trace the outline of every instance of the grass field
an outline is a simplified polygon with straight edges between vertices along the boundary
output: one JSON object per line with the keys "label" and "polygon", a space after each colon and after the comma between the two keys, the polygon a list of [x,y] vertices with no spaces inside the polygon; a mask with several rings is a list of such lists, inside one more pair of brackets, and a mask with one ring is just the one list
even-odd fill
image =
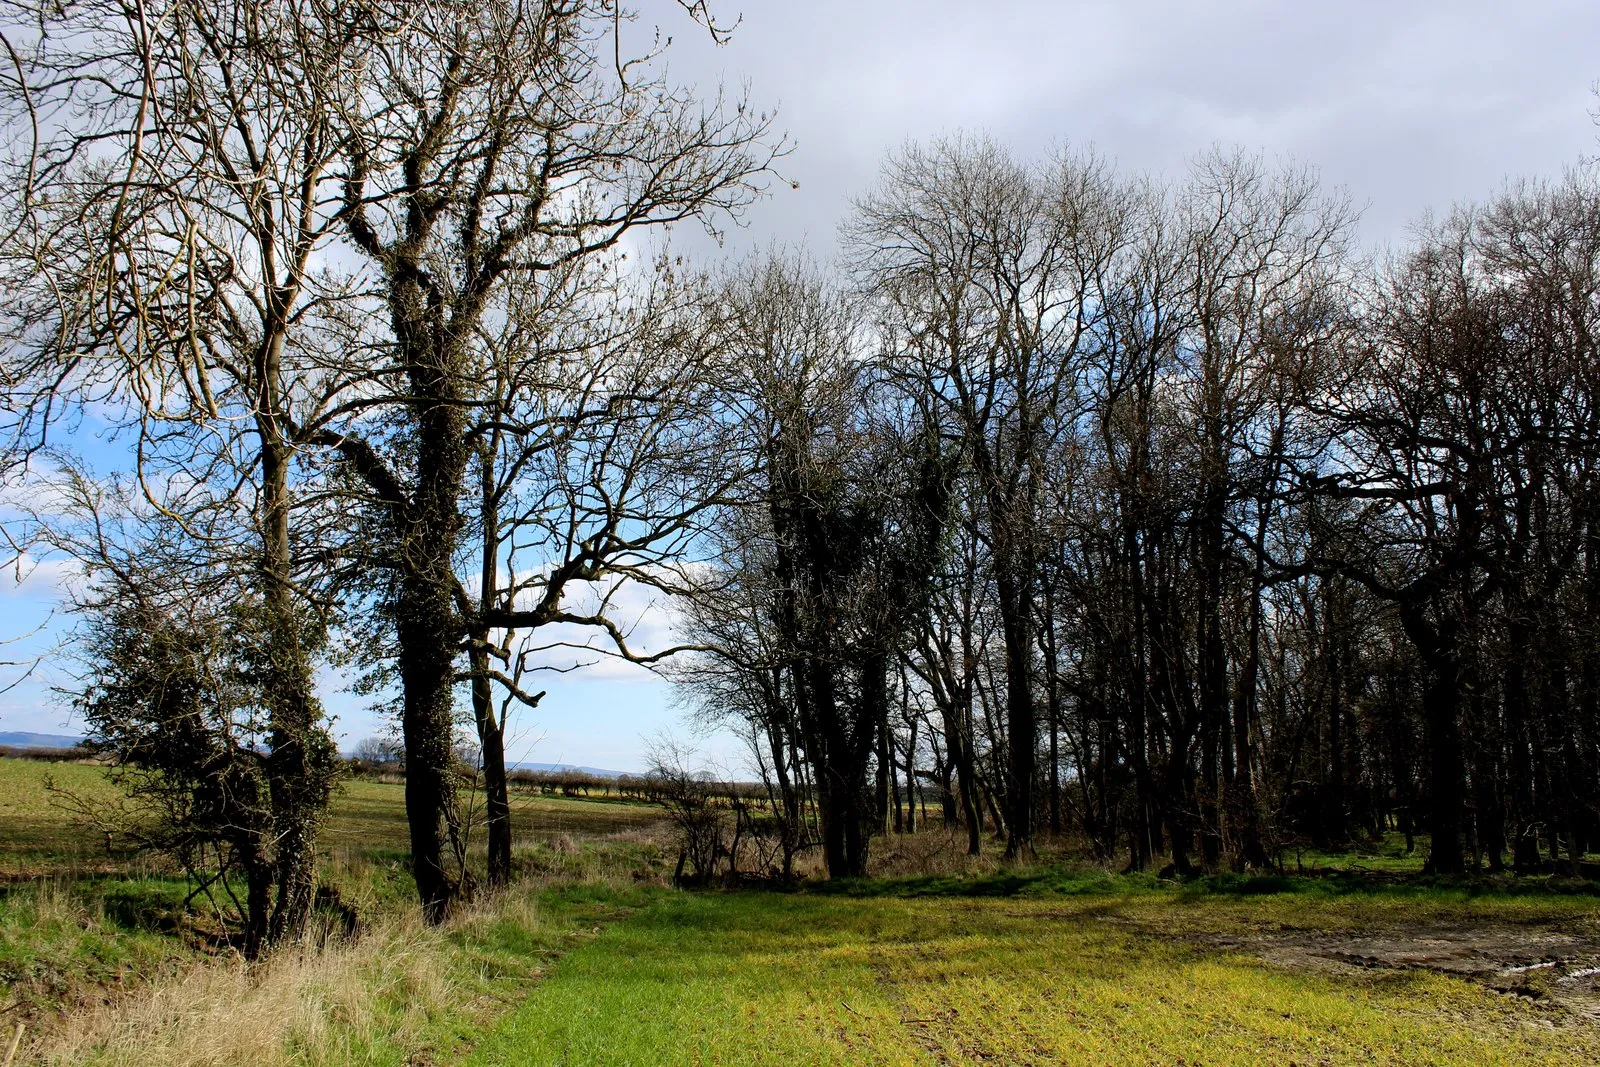
{"label": "grass field", "polygon": [[[118,873],[143,866],[127,855],[108,850],[104,835],[76,821],[51,793],[51,788],[94,801],[111,801],[118,795],[102,767],[89,763],[53,762],[0,758],[0,880],[39,876],[57,877],[99,873]],[[321,845],[335,860],[403,857],[408,850],[402,783],[349,778],[337,790]],[[530,848],[566,837],[577,840],[652,828],[662,821],[657,808],[631,801],[554,797],[531,793],[513,793],[512,802],[519,847]]]}
{"label": "grass field", "polygon": [[58,875],[63,872],[122,867],[107,858],[104,837],[70,819],[47,790],[47,783],[94,800],[109,800],[117,796],[101,767],[87,764],[0,758],[0,878],[12,879],[31,875]]}
{"label": "grass field", "polygon": [[1309,930],[1332,933],[1413,925],[1472,929],[1514,922],[1529,928],[1596,929],[1593,898],[1361,892],[1331,895],[1305,889],[1251,896],[1156,888],[1098,875],[1009,885],[1003,878],[948,884],[904,883],[913,892],[675,895],[572,952],[540,990],[478,1043],[472,1064],[1043,1064],[1248,1063],[1593,1064],[1600,1056],[1596,1030],[1566,1010],[1491,991],[1475,981],[1419,969],[1300,970],[1219,946],[1237,935]]}
{"label": "grass field", "polygon": [[770,891],[673,891],[656,811],[639,804],[526,795],[516,798],[518,886],[436,930],[417,923],[406,869],[402,786],[355,779],[338,794],[325,835],[326,874],[370,921],[362,939],[248,968],[206,942],[206,917],[180,910],[188,883],[155,860],[107,852],[103,838],[73,825],[44,788],[45,776],[81,795],[113,796],[100,767],[0,759],[0,1009],[32,1026],[27,1062],[125,1064],[695,1064],[1600,1063],[1600,991],[1584,970],[1600,963],[1600,899],[1592,884],[1500,879],[1438,884],[1412,878],[1417,861],[1386,841],[1364,856],[1306,856],[1306,866],[1357,868],[1364,873],[1332,878],[1210,878],[1184,885],[1059,863],[1006,870],[939,852],[937,833],[882,843],[881,863],[907,871],[942,864],[952,873]]}
{"label": "grass field", "polygon": [[[529,972],[540,971],[572,938],[592,936],[593,926],[638,906],[669,870],[648,835],[661,820],[657,810],[643,804],[516,794],[516,860],[526,879],[516,892],[472,911],[443,932],[422,929],[413,914],[402,784],[353,778],[340,785],[322,836],[323,875],[361,915],[370,933],[353,950],[328,953],[316,966],[274,964],[270,980],[246,972],[225,946],[203,898],[183,907],[195,884],[163,859],[115,848],[61,805],[61,791],[92,801],[114,801],[118,794],[99,765],[0,758],[0,1021],[25,1020],[40,1062],[85,1063],[398,1063],[420,1050],[463,1047],[477,1020],[527,991]],[[174,1003],[169,993],[180,988],[211,1002],[211,1009]],[[240,1000],[252,1000],[249,1027],[227,1017],[243,1010]]]}

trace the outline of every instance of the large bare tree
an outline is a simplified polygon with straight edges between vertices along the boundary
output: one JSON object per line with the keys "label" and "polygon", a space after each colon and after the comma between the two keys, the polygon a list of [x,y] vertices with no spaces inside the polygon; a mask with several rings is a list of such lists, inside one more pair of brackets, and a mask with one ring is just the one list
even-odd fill
{"label": "large bare tree", "polygon": [[[461,506],[478,434],[473,415],[487,400],[479,355],[480,332],[492,329],[505,293],[614,250],[632,231],[690,220],[713,222],[748,205],[780,144],[767,143],[770,120],[743,101],[705,100],[662,74],[658,46],[636,47],[633,17],[607,2],[565,0],[530,5],[493,1],[368,8],[376,28],[366,79],[335,108],[344,151],[343,194],[349,240],[376,268],[391,334],[375,376],[382,386],[319,440],[339,453],[385,512],[389,535],[384,561],[394,577],[389,606],[395,626],[407,756],[407,802],[415,876],[427,916],[440,920],[461,890],[461,876],[446,863],[446,841],[454,829],[451,742],[456,663],[464,638],[483,624],[463,597],[454,561],[466,526]],[[687,16],[708,33],[724,36],[702,5],[693,4]],[[380,445],[396,420],[404,426],[387,455]],[[509,627],[524,620],[501,616],[489,624]]]}

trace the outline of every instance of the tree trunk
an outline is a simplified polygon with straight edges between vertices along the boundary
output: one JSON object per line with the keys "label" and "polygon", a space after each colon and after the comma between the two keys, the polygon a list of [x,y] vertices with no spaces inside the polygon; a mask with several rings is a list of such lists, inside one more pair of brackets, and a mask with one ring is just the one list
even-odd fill
{"label": "tree trunk", "polygon": [[392,266],[390,303],[394,328],[408,376],[415,489],[399,516],[397,630],[400,675],[403,694],[402,731],[406,749],[406,797],[414,873],[426,921],[443,922],[466,887],[462,856],[446,857],[446,842],[455,847],[456,796],[453,773],[455,661],[464,633],[456,610],[453,559],[463,525],[458,507],[470,458],[462,393],[463,340],[451,336],[440,295],[421,262],[407,256]]}
{"label": "tree trunk", "polygon": [[425,576],[409,574],[402,577],[397,607],[400,668],[403,695],[402,728],[406,759],[405,796],[414,874],[425,920],[437,924],[448,917],[462,885],[446,859],[447,820],[453,817],[455,794],[452,766],[454,653],[457,642],[448,594],[441,589],[443,575]]}
{"label": "tree trunk", "polygon": [[771,695],[769,702],[773,715],[764,726],[778,788],[781,817],[782,876],[786,879],[792,877],[794,857],[799,850],[803,829],[802,801],[789,768],[789,751],[784,732],[777,715],[779,708],[777,696],[781,686],[781,668],[773,668],[769,683],[762,687]]}
{"label": "tree trunk", "polygon": [[[494,888],[509,884],[512,870],[512,828],[504,745],[504,725],[495,714],[488,648],[489,630],[481,627],[472,636],[469,655],[473,711],[481,757],[484,784],[487,846],[487,883]],[[479,607],[486,610],[496,601],[500,542],[500,526],[495,485],[494,449],[480,450],[480,517],[481,530]]]}
{"label": "tree trunk", "polygon": [[269,933],[270,923],[268,911],[274,877],[273,865],[262,856],[258,850],[252,849],[243,859],[246,887],[243,957],[250,961],[260,959],[271,943]]}
{"label": "tree trunk", "polygon": [[[1261,598],[1265,582],[1264,568],[1267,519],[1266,502],[1260,501],[1254,545],[1248,642],[1238,684],[1232,719],[1233,773],[1226,810],[1230,818],[1229,835],[1237,847],[1236,866],[1240,869],[1266,869],[1269,865],[1262,837],[1256,792],[1250,730],[1257,711],[1262,620]],[[1274,443],[1281,437],[1275,432]]]}
{"label": "tree trunk", "polygon": [[1037,725],[1032,693],[1031,574],[1023,570],[1025,560],[998,567],[999,604],[1005,649],[1006,717],[1009,780],[1005,797],[1005,817],[1007,837],[1006,858],[1016,859],[1032,851],[1033,791],[1037,751]]}
{"label": "tree trunk", "polygon": [[907,811],[905,829],[906,833],[915,833],[918,825],[917,803],[921,792],[917,777],[916,764],[916,756],[919,719],[911,718],[909,722],[909,737],[904,767],[906,772],[907,800]]}
{"label": "tree trunk", "polygon": [[895,768],[890,755],[891,751],[886,723],[880,723],[874,728],[878,735],[876,750],[874,824],[877,832],[887,832],[892,828],[898,833],[901,815],[898,803],[898,794],[895,782]]}
{"label": "tree trunk", "polygon": [[1459,725],[1460,685],[1456,627],[1442,628],[1427,621],[1420,604],[1412,603],[1401,605],[1402,620],[1423,661],[1426,672],[1422,706],[1429,775],[1428,829],[1431,835],[1430,853],[1424,869],[1428,874],[1464,874],[1462,815],[1466,800],[1462,772],[1462,750]]}
{"label": "tree trunk", "polygon": [[1228,718],[1227,658],[1223,631],[1222,598],[1225,531],[1226,464],[1219,419],[1208,413],[1206,420],[1208,430],[1204,482],[1201,493],[1198,540],[1200,599],[1198,625],[1198,703],[1202,793],[1198,807],[1200,844],[1206,868],[1214,868],[1220,859],[1222,828],[1218,801],[1221,790],[1219,775],[1223,724]]}
{"label": "tree trunk", "polygon": [[1058,838],[1062,833],[1059,737],[1060,715],[1060,690],[1058,670],[1054,604],[1054,584],[1052,580],[1044,589],[1045,621],[1043,631],[1044,666],[1046,685],[1046,704],[1049,734],[1049,822],[1051,834]]}
{"label": "tree trunk", "polygon": [[498,719],[494,709],[487,651],[477,645],[488,641],[485,633],[478,636],[470,656],[472,671],[472,701],[481,757],[485,799],[487,861],[487,882],[492,888],[509,884],[512,870],[512,835],[508,780],[505,758],[503,725]]}
{"label": "tree trunk", "polygon": [[[276,885],[276,900],[260,934],[269,945],[297,941],[304,935],[314,899],[317,834],[337,771],[336,750],[320,725],[321,709],[314,693],[310,660],[304,648],[293,589],[288,472],[292,451],[283,436],[278,388],[283,337],[279,331],[262,349],[256,419],[260,439],[263,606],[269,643],[267,677],[264,687],[268,702],[269,730],[266,770],[272,814],[271,876],[248,878],[247,893],[269,893]],[[254,923],[258,905],[254,900],[249,905]],[[265,919],[265,897],[258,904]]]}

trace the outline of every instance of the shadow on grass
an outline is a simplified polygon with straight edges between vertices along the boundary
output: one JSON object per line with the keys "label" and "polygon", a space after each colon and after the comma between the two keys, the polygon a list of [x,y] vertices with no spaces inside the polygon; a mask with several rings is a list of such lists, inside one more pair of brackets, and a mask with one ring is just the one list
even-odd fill
{"label": "shadow on grass", "polygon": [[29,925],[54,921],[75,923],[86,918],[106,924],[110,932],[171,934],[179,929],[185,912],[184,902],[194,885],[179,878],[147,876],[142,878],[114,875],[87,875],[67,880],[60,879],[0,885],[0,918],[19,915],[32,917]]}
{"label": "shadow on grass", "polygon": [[839,895],[855,897],[992,897],[999,898],[1032,895],[1074,895],[1120,892],[1154,882],[1147,876],[1114,877],[1103,872],[1052,868],[1037,868],[967,876],[921,876],[874,879],[842,879],[800,885],[800,891],[822,895]]}
{"label": "shadow on grass", "polygon": [[1441,897],[1600,897],[1600,882],[1539,876],[1485,875],[1452,877],[1416,875],[1382,877],[1347,871],[1289,875],[1208,874],[1183,880],[1160,879],[1149,873],[1113,875],[1100,870],[1045,867],[966,876],[936,876],[871,879],[844,879],[799,885],[795,891],[828,896],[910,898],[933,897],[1001,898],[1010,897],[1150,894],[1175,894],[1181,899],[1226,898],[1283,895],[1315,897],[1357,896],[1418,898]]}
{"label": "shadow on grass", "polygon": [[1446,896],[1453,897],[1600,897],[1600,881],[1536,875],[1518,876],[1509,874],[1449,876],[1348,871],[1332,871],[1290,875],[1210,874],[1184,881],[1179,892],[1199,896],[1242,896],[1292,894],[1334,897],[1352,895],[1414,897]]}

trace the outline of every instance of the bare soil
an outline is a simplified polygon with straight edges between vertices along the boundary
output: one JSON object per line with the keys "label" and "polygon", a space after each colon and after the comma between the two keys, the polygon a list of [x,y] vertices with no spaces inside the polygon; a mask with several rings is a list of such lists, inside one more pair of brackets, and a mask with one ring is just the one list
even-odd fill
{"label": "bare soil", "polygon": [[1341,974],[1378,969],[1402,970],[1421,969],[1468,979],[1498,992],[1556,1005],[1590,1023],[1600,1024],[1600,936],[1545,926],[1511,924],[1431,925],[1406,929],[1353,933],[1289,930],[1197,935],[1190,940],[1217,950],[1244,953],[1293,970]]}

